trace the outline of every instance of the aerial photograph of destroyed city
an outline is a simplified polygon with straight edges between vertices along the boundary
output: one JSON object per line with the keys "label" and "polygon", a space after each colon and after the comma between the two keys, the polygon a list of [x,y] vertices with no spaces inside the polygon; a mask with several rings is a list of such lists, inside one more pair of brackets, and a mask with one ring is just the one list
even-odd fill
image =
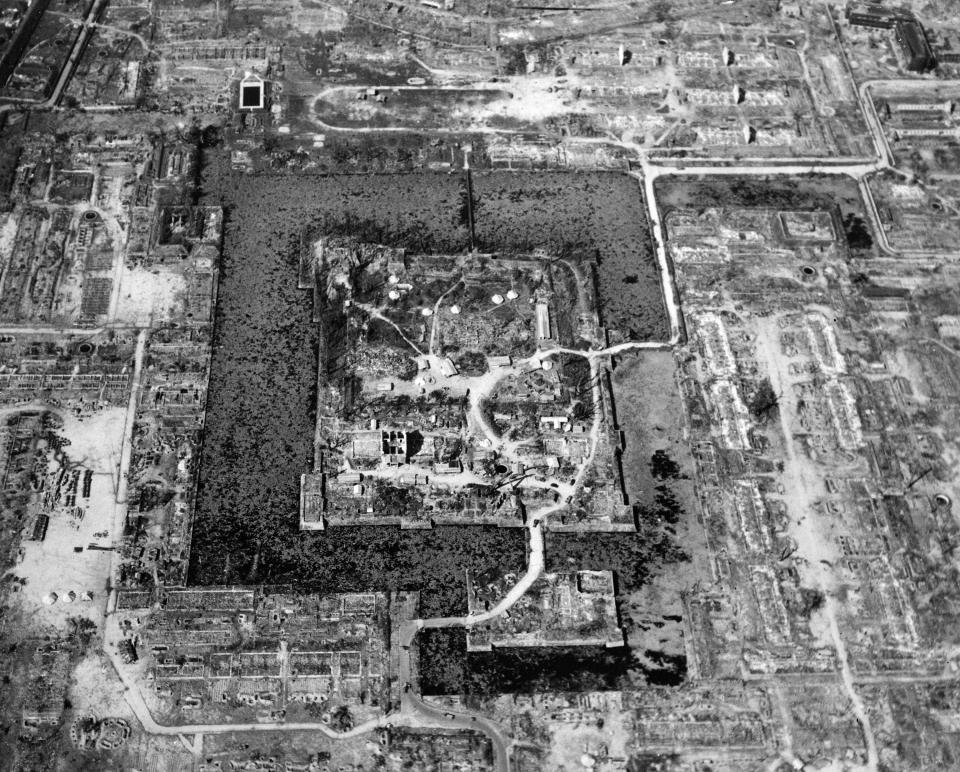
{"label": "aerial photograph of destroyed city", "polygon": [[0,772],[960,772],[960,0],[0,0]]}

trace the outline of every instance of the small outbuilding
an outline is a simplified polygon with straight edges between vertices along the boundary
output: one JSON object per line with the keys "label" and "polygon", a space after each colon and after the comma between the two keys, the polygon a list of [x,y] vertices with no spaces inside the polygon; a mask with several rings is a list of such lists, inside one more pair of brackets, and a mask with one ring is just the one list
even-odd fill
{"label": "small outbuilding", "polygon": [[262,110],[265,105],[265,82],[261,77],[254,73],[247,73],[240,83],[239,92],[239,108],[242,110]]}

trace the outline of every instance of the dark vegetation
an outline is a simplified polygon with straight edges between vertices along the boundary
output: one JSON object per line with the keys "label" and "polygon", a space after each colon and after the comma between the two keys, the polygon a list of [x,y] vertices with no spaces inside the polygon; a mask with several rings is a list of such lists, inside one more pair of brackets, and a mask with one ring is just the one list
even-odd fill
{"label": "dark vegetation", "polygon": [[[651,529],[637,533],[549,533],[546,540],[545,551],[547,571],[596,570],[611,570],[615,573],[618,593],[623,593],[638,589],[645,583],[651,569],[666,563],[687,560],[686,552],[665,533]],[[648,512],[641,512],[640,519],[641,523],[659,516],[667,519],[658,507]]]}
{"label": "dark vegetation", "polygon": [[505,529],[439,527],[429,531],[403,532],[395,528],[364,527],[305,534],[298,530],[299,475],[311,468],[315,418],[318,332],[312,321],[311,293],[296,288],[300,228],[312,224],[331,233],[357,233],[370,240],[435,251],[464,249],[468,238],[456,215],[460,178],[444,175],[411,175],[392,177],[319,177],[293,180],[284,176],[262,177],[235,189],[227,200],[227,224],[218,299],[205,438],[202,454],[190,573],[191,583],[291,582],[331,592],[399,588],[423,588],[423,614],[432,615],[465,611],[464,570],[489,568],[520,569],[524,564],[523,533]]}
{"label": "dark vegetation", "polygon": [[871,248],[873,244],[873,239],[863,218],[850,213],[844,219],[844,229],[848,244],[852,250],[867,250]]}
{"label": "dark vegetation", "polygon": [[13,200],[8,192],[12,189],[15,176],[22,149],[22,127],[12,127],[4,125],[7,120],[5,116],[0,118],[0,192],[0,212],[9,211],[13,206]]}
{"label": "dark vegetation", "polygon": [[[470,245],[462,214],[463,179],[458,175],[259,176],[234,179],[222,164],[204,177],[202,203],[222,202],[226,209],[224,248],[218,294],[208,406],[189,577],[191,583],[289,582],[329,592],[420,587],[424,616],[465,612],[464,570],[518,570],[524,566],[524,532],[512,529],[439,527],[426,532],[372,527],[332,529],[318,534],[298,531],[299,475],[312,467],[318,346],[309,292],[296,289],[299,236],[304,227],[422,251],[463,251]],[[623,288],[642,291],[649,302],[617,310],[637,338],[665,335],[659,287],[651,254],[637,255],[635,244],[648,242],[638,184],[624,174],[554,175],[483,174],[476,195],[485,203],[476,220],[486,249],[532,248],[574,242],[611,257],[601,269],[600,286],[622,301]],[[628,585],[643,582],[649,559],[674,559],[680,551],[664,538],[593,535],[551,540],[554,564],[614,569]],[[639,271],[652,280],[628,285],[622,279]]]}
{"label": "dark vegetation", "polygon": [[695,179],[661,178],[657,183],[658,201],[663,212],[674,206],[708,207],[713,206],[738,207],[758,207],[784,209],[815,209],[836,210],[839,216],[836,224],[842,231],[851,250],[862,255],[873,253],[873,241],[867,224],[867,217],[857,184],[852,178],[846,179],[835,176],[809,174],[791,178],[789,183],[773,178],[752,178],[748,179],[705,177]]}
{"label": "dark vegetation", "polygon": [[657,480],[678,479],[681,475],[679,466],[669,455],[666,451],[659,449],[652,454],[650,464],[652,474]]}
{"label": "dark vegetation", "polygon": [[508,648],[466,653],[466,631],[459,629],[445,628],[424,630],[419,637],[421,686],[425,695],[447,694],[484,695],[504,693],[526,693],[550,691],[576,692],[633,688],[647,684],[658,685],[679,685],[687,674],[684,657],[668,657],[656,652],[647,652],[648,661],[659,666],[652,668],[638,660],[630,648],[579,647]]}
{"label": "dark vegetation", "polygon": [[[680,754],[667,753],[644,752],[630,757],[626,772],[670,772],[681,769],[682,760]],[[703,766],[703,772],[712,772],[711,766]]]}
{"label": "dark vegetation", "polygon": [[[685,658],[645,650],[642,662],[629,647],[610,649],[599,647],[552,647],[540,649],[519,648],[470,653],[466,652],[466,632],[455,629],[429,629],[419,637],[421,684],[426,694],[487,694],[495,692],[515,693],[550,690],[575,691],[618,689],[646,684],[677,685],[684,679],[686,670]],[[546,567],[547,571],[596,570],[613,570],[616,577],[618,598],[645,585],[651,570],[666,563],[688,560],[687,555],[669,534],[657,527],[642,533],[548,533],[546,545]],[[642,519],[677,522],[672,510],[664,509],[659,497],[657,510],[642,514]],[[626,614],[621,600],[621,623],[628,631],[632,622]]]}
{"label": "dark vegetation", "polygon": [[765,377],[759,383],[754,393],[749,400],[749,408],[752,415],[759,419],[764,419],[774,413],[778,406],[779,400],[779,396],[774,389],[769,378]]}
{"label": "dark vegetation", "polygon": [[579,173],[553,172],[507,173],[483,172],[473,174],[477,239],[480,250],[513,249],[527,251],[544,247],[556,254],[581,255],[598,258],[599,297],[602,322],[630,340],[665,340],[667,333],[658,270],[646,216],[642,191],[638,180],[628,175],[614,172]]}

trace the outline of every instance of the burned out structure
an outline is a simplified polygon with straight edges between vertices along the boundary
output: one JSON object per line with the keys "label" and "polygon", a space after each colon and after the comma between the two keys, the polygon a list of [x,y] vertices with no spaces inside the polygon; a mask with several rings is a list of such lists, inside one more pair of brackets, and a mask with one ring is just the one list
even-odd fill
{"label": "burned out structure", "polygon": [[960,129],[955,111],[955,103],[950,95],[942,95],[931,92],[907,95],[902,93],[880,92],[873,93],[875,106],[892,147],[898,149],[908,146],[918,147],[956,143],[960,137]]}
{"label": "burned out structure", "polygon": [[142,384],[142,398],[136,414],[126,513],[117,580],[121,588],[151,591],[157,585],[181,585],[186,579],[195,501],[195,493],[209,374],[210,334],[209,324],[160,330],[152,336],[148,349],[152,365]]}
{"label": "burned out structure", "polygon": [[[542,574],[517,603],[506,614],[471,627],[467,636],[467,651],[490,651],[493,647],[566,646],[572,645],[618,647],[624,645],[623,632],[618,625],[613,576],[610,571],[581,571],[571,574]],[[507,575],[488,581],[467,574],[467,591],[469,614],[476,615],[494,608],[519,578],[515,575]]]}
{"label": "burned out structure", "polygon": [[938,64],[929,40],[926,31],[911,9],[904,7],[893,7],[871,2],[854,2],[847,6],[846,18],[850,24],[878,29],[892,30],[894,40],[905,67],[908,71],[924,73],[934,69]]}
{"label": "burned out structure", "polygon": [[[196,208],[174,204],[193,183],[195,147],[154,134],[135,132],[92,132],[74,135],[68,143],[58,143],[43,132],[28,132],[20,138],[19,147],[8,150],[12,154],[9,220],[13,239],[10,258],[0,278],[0,318],[12,323],[36,322],[97,327],[108,319],[149,323],[151,315],[163,322],[188,313],[199,319],[210,317],[213,299],[213,276],[220,246],[222,218],[219,207]],[[158,307],[156,302],[140,304],[135,298],[142,282],[148,291],[153,283],[186,283],[184,295]],[[163,274],[162,279],[145,280],[146,267]]]}
{"label": "burned out structure", "polygon": [[577,490],[571,510],[551,528],[633,530],[635,517],[623,494],[618,458],[622,447],[606,377],[581,358],[564,353],[565,346],[599,346],[605,334],[599,324],[592,265],[534,255],[408,255],[404,251],[350,240],[321,238],[302,245],[300,287],[314,289],[315,318],[322,330],[315,470],[301,480],[301,529],[318,530],[335,525],[398,524],[407,529],[454,523],[520,526],[559,498],[546,482],[548,476],[576,477],[580,469],[592,483]]}
{"label": "burned out structure", "polygon": [[902,53],[906,68],[911,71],[922,73],[928,72],[937,66],[937,62],[924,29],[920,22],[916,20],[897,23],[894,28],[894,38]]}
{"label": "burned out structure", "polygon": [[[791,208],[723,205],[731,190],[722,183],[668,179],[658,181],[664,199],[690,202],[664,213],[665,247],[673,262],[689,340],[678,348],[678,378],[695,466],[696,483],[711,580],[688,586],[683,593],[683,627],[689,679],[680,687],[500,698],[491,714],[508,716],[517,736],[530,744],[514,760],[519,769],[548,769],[576,751],[601,769],[621,770],[669,758],[676,769],[699,770],[706,757],[714,770],[764,769],[778,756],[798,768],[842,755],[853,764],[868,764],[873,750],[894,769],[936,769],[956,757],[956,733],[932,731],[931,704],[951,704],[955,651],[952,645],[958,587],[951,557],[958,534],[953,432],[956,411],[945,407],[958,382],[952,348],[960,338],[949,293],[909,265],[930,267],[932,252],[888,254],[869,280],[857,276],[875,258],[863,242],[853,247],[844,236],[853,217],[811,190],[789,197]],[[903,324],[910,316],[936,319],[934,326]],[[521,631],[524,619],[507,616],[500,623]],[[494,607],[496,593],[483,605],[473,602],[473,614]]]}
{"label": "burned out structure", "polygon": [[128,397],[135,341],[128,335],[95,333],[65,337],[45,334],[28,334],[6,335],[0,343],[0,404],[10,407],[32,403],[40,395],[55,405],[87,413],[110,406],[124,405]]}
{"label": "burned out structure", "polygon": [[450,769],[459,772],[483,772],[491,767],[494,759],[490,739],[482,735],[455,730],[428,730],[409,728],[389,728],[380,730],[378,738],[383,754],[382,768],[391,772],[403,770],[439,770]]}
{"label": "burned out structure", "polygon": [[327,724],[340,706],[346,706],[359,719],[380,714],[396,699],[395,666],[390,663],[389,631],[404,620],[393,618],[395,603],[384,594],[303,595],[285,587],[196,587],[155,591],[124,591],[117,600],[118,626],[132,654],[127,664],[142,676],[154,712],[170,717],[205,716],[240,722],[246,717],[305,713],[326,717]]}
{"label": "burned out structure", "polygon": [[[666,219],[667,245],[675,259],[693,358],[682,374],[705,527],[713,557],[714,586],[686,595],[691,664],[699,679],[721,678],[743,670],[774,679],[817,675],[827,683],[823,704],[836,703],[835,730],[856,753],[864,753],[858,722],[840,721],[844,699],[836,674],[841,669],[835,638],[818,632],[812,620],[824,616],[842,635],[854,680],[912,674],[920,678],[949,670],[952,656],[948,642],[953,623],[942,605],[935,611],[921,588],[923,574],[939,562],[940,549],[955,538],[956,520],[946,514],[955,487],[940,466],[945,448],[939,430],[916,412],[928,389],[950,390],[953,357],[939,357],[935,376],[930,359],[940,342],[919,342],[904,330],[881,344],[877,328],[889,335],[898,302],[894,295],[851,283],[848,248],[840,239],[839,215],[827,209],[789,212],[742,208],[673,211]],[[819,752],[826,740],[822,713],[807,715],[800,695],[789,697],[795,755]],[[844,601],[831,597],[832,582],[843,582],[853,592]],[[742,632],[735,650],[720,643],[734,625]],[[924,559],[912,550],[921,543],[942,545]],[[718,271],[729,271],[720,292],[710,291]],[[892,369],[895,361],[918,363]]]}
{"label": "burned out structure", "polygon": [[[170,770],[502,772],[853,769],[930,772],[960,767],[958,516],[960,142],[952,4],[730,0],[590,4],[451,1],[0,0],[0,517],[3,763],[27,770],[65,766]],[[307,578],[317,586],[261,586],[277,577]]]}

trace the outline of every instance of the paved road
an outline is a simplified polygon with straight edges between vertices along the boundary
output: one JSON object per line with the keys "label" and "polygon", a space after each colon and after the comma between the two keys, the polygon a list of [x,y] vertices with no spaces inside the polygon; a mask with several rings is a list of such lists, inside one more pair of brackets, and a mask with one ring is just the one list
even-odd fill
{"label": "paved road", "polygon": [[900,256],[897,252],[890,247],[883,224],[880,217],[873,194],[869,187],[868,179],[865,175],[858,180],[858,185],[860,193],[865,205],[865,210],[870,221],[880,250],[886,256],[895,258]]}
{"label": "paved road", "polygon": [[666,251],[666,243],[655,195],[655,182],[662,170],[654,170],[647,159],[641,159],[642,175],[641,181],[644,187],[644,197],[647,208],[647,214],[654,242],[658,265],[661,275],[662,295],[670,326],[670,344],[674,345],[679,342],[682,335],[678,295],[675,285],[671,264]]}
{"label": "paved road", "polygon": [[82,28],[50,96],[42,105],[52,107],[58,104],[83,53],[89,40],[96,28],[96,21],[109,0],[95,0],[82,24]]}
{"label": "paved road", "polygon": [[[404,685],[412,684],[411,659],[415,637],[424,628],[471,627],[504,613],[522,597],[544,569],[543,542],[543,520],[562,503],[532,514],[529,526],[530,555],[525,573],[495,608],[474,615],[413,620],[403,625],[400,632],[399,683],[402,693],[399,713],[371,720],[340,734],[319,722],[290,723],[202,724],[167,726],[155,722],[136,681],[118,659],[115,647],[107,651],[126,689],[126,699],[146,731],[157,734],[183,736],[249,731],[317,731],[332,739],[354,737],[389,725],[458,728],[482,732],[492,740],[497,772],[510,772],[509,737],[501,726],[483,716],[432,707]],[[664,303],[670,323],[670,340],[660,343],[630,344],[598,352],[574,352],[590,356],[591,360],[633,348],[669,347],[679,342],[682,332],[682,320],[655,195],[655,182],[659,176],[724,175],[792,175],[814,173],[848,175],[858,180],[883,248],[888,250],[865,179],[867,175],[891,167],[891,156],[882,127],[869,97],[869,87],[881,83],[872,81],[861,85],[858,93],[867,124],[872,132],[878,155],[872,162],[864,159],[786,159],[781,162],[746,162],[731,167],[729,159],[651,160],[646,149],[631,144],[618,143],[636,152],[643,172],[635,174],[643,186],[664,290]],[[107,0],[95,0],[48,100],[28,106],[53,107],[59,102]],[[107,620],[108,641],[121,639],[115,615]],[[0,330],[6,334],[49,332],[50,328],[12,328]],[[138,345],[136,380],[143,353],[145,333],[141,333]],[[584,143],[611,144],[607,140],[579,140]],[[123,469],[129,462],[129,447],[124,450]],[[130,401],[130,409],[136,410],[136,390]],[[17,105],[3,105],[0,111],[18,109]],[[94,330],[78,329],[69,332],[93,334]],[[385,130],[357,128],[356,133]],[[118,501],[123,499],[123,490],[118,490]],[[549,356],[552,352],[540,352],[540,356]],[[898,86],[906,85],[904,81],[895,81]]]}
{"label": "paved road", "polygon": [[57,106],[82,56],[88,42],[98,25],[96,21],[109,0],[94,0],[87,15],[81,23],[82,27],[49,97],[45,100],[40,101],[25,99],[16,102],[0,105],[0,113],[25,109],[51,108]]}
{"label": "paved road", "polygon": [[[145,731],[152,734],[181,737],[240,732],[278,732],[305,731],[318,732],[333,740],[361,736],[382,727],[402,726],[419,727],[433,727],[471,730],[485,734],[491,739],[496,772],[509,772],[509,739],[497,724],[484,717],[438,709],[426,704],[411,691],[403,691],[400,713],[387,715],[360,724],[344,732],[337,732],[321,722],[272,722],[162,725],[155,720],[144,699],[139,684],[119,658],[116,647],[109,644],[104,649],[125,689],[124,696],[128,704]],[[401,632],[402,643],[400,677],[401,684],[409,683],[411,650],[410,645],[420,628],[417,620],[404,626]],[[106,623],[106,640],[116,642],[122,637],[117,617],[113,614]]]}
{"label": "paved road", "polygon": [[[400,658],[398,679],[402,689],[401,702],[401,715],[418,719],[423,725],[467,729],[484,732],[491,740],[494,751],[494,759],[497,772],[509,772],[510,767],[508,754],[509,740],[502,728],[485,717],[472,715],[464,712],[443,711],[428,705],[407,686],[413,683],[412,670],[413,642],[420,630],[426,627],[469,626],[466,618],[462,618],[419,620],[412,620],[404,624],[400,631]],[[440,623],[450,621],[449,625]]]}
{"label": "paved road", "polygon": [[403,694],[402,713],[415,716],[423,725],[437,727],[463,729],[481,732],[487,735],[491,740],[494,754],[494,765],[497,772],[508,772],[510,768],[509,749],[511,743],[500,726],[485,717],[473,715],[469,713],[443,710],[430,706],[411,692]]}

